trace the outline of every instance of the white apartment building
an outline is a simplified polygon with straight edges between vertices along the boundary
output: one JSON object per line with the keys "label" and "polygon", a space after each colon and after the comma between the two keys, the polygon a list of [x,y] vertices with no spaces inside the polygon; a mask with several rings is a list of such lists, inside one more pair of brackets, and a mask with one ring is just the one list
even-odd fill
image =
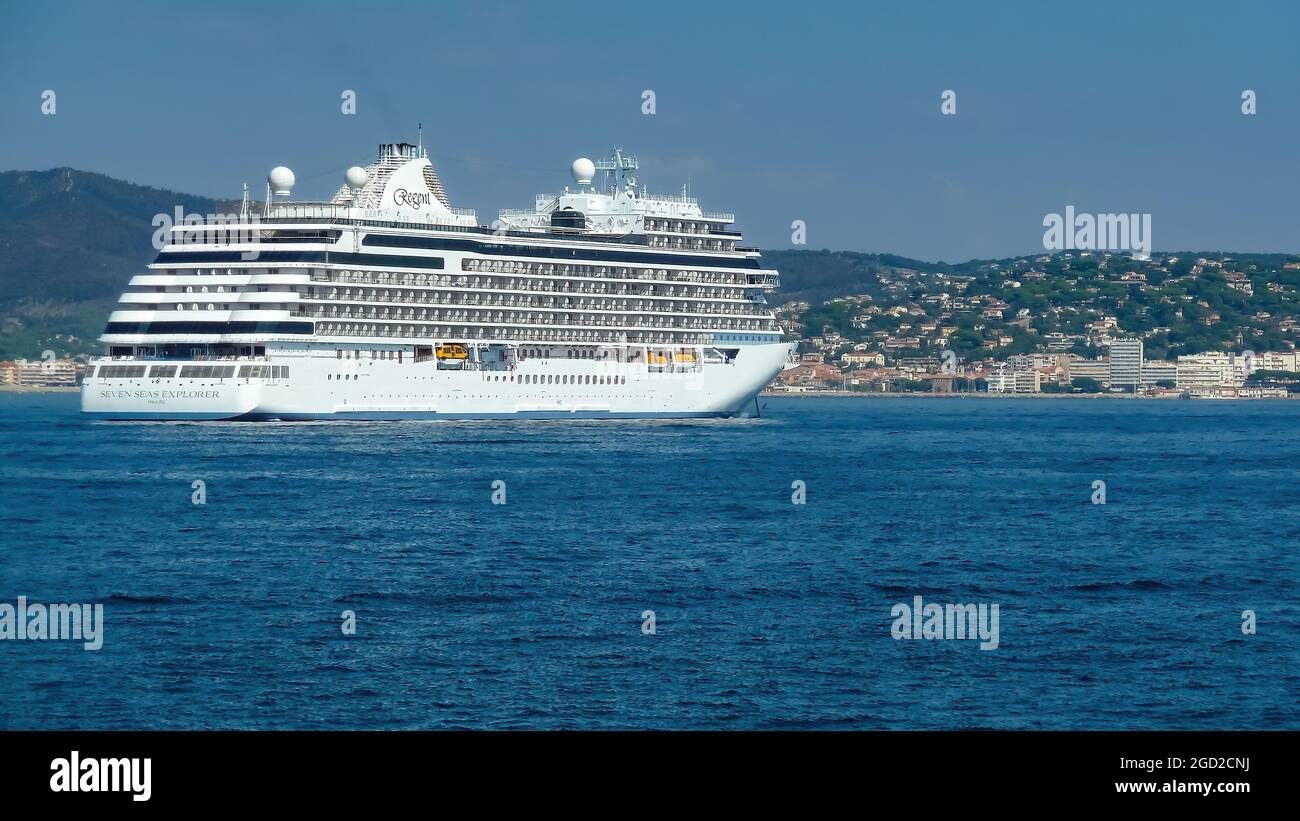
{"label": "white apartment building", "polygon": [[1060,366],[1064,367],[1064,355],[1053,353],[1033,353],[1009,356],[1006,363],[1014,370],[1040,370]]}
{"label": "white apartment building", "polygon": [[16,361],[16,383],[25,386],[77,386],[76,364],[71,360],[47,360],[31,361],[20,359]]}
{"label": "white apartment building", "polygon": [[1241,387],[1247,375],[1247,363],[1245,359],[1234,354],[1219,352],[1208,352],[1200,354],[1179,356],[1177,362],[1177,387],[1182,389],[1215,387]]}
{"label": "white apartment building", "polygon": [[1173,362],[1153,360],[1143,361],[1142,372],[1142,388],[1152,388],[1157,387],[1157,383],[1164,381],[1177,384],[1177,364]]}
{"label": "white apartment building", "polygon": [[1254,363],[1254,370],[1272,370],[1277,371],[1300,372],[1300,353],[1292,352],[1266,352],[1257,354]]}
{"label": "white apartment building", "polygon": [[1037,393],[1041,392],[1042,374],[1037,371],[1002,369],[988,376],[987,383],[989,392],[996,393],[1007,393],[1026,394]]}
{"label": "white apartment building", "polygon": [[1142,385],[1143,351],[1143,343],[1141,339],[1112,339],[1109,348],[1109,373],[1108,378],[1110,387],[1135,391]]}
{"label": "white apartment building", "polygon": [[1091,378],[1103,383],[1109,381],[1110,371],[1110,364],[1108,359],[1089,360],[1070,356],[1068,360],[1068,370],[1070,379]]}

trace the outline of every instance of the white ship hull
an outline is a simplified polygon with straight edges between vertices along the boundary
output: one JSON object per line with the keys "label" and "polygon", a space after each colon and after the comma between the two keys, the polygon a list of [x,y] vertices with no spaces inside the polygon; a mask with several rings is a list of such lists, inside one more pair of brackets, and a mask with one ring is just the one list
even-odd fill
{"label": "white ship hull", "polygon": [[508,370],[448,370],[433,360],[421,362],[334,358],[332,349],[311,357],[308,351],[266,358],[265,365],[282,364],[289,378],[90,378],[82,385],[81,404],[85,414],[109,420],[364,420],[510,418],[551,419],[728,417],[748,414],[755,397],[787,363],[793,346],[787,343],[743,346],[730,363],[704,363],[687,371],[655,370],[644,363],[558,359],[524,359]]}
{"label": "white ship hull", "polygon": [[[539,196],[531,212],[505,210],[492,226],[479,225],[473,212],[454,209],[421,146],[382,144],[375,164],[348,169],[344,185],[328,203],[289,202],[293,173],[279,166],[268,176],[267,203],[257,210],[246,196],[237,220],[176,213],[154,237],[160,252],[146,273],[133,276],[101,335],[107,355],[90,366],[82,390],[82,411],[102,419],[235,420],[726,417],[745,414],[757,393],[790,361],[792,351],[763,296],[779,287],[777,271],[762,268],[757,249],[742,247],[731,214],[704,212],[690,196],[651,195],[635,183],[636,160],[616,150],[608,161],[574,163],[575,190]],[[597,168],[609,176],[599,188],[590,178]]]}

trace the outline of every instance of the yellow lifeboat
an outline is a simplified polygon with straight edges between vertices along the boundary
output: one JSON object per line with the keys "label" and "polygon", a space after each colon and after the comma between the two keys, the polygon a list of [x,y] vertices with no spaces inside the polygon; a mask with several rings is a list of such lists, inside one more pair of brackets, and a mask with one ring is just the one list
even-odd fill
{"label": "yellow lifeboat", "polygon": [[439,345],[436,350],[436,357],[440,360],[458,360],[463,361],[468,359],[468,353],[464,346],[457,344],[446,344],[444,345]]}
{"label": "yellow lifeboat", "polygon": [[693,353],[687,352],[681,352],[675,355],[675,361],[679,363],[694,363],[696,359]]}

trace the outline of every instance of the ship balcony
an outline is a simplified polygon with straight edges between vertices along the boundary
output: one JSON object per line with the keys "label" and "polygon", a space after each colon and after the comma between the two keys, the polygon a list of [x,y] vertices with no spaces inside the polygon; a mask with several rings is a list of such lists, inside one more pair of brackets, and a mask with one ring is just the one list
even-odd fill
{"label": "ship balcony", "polygon": [[[309,295],[300,299],[302,303],[328,305],[335,302],[347,305],[362,304],[371,305],[370,310],[408,312],[419,306],[422,310],[463,308],[524,310],[547,312],[614,312],[656,314],[725,316],[771,318],[771,312],[760,299],[753,303],[762,307],[743,307],[738,303],[728,303],[723,305],[695,304],[680,308],[636,301],[582,302],[566,304],[543,303],[527,300],[460,299],[446,300],[419,299],[412,301],[399,301],[360,296]],[[679,298],[677,302],[691,302]]]}
{"label": "ship balcony", "polygon": [[[640,317],[638,321],[630,322],[627,317],[607,317],[584,321],[572,318],[548,319],[523,316],[495,316],[487,317],[469,316],[452,312],[436,316],[418,317],[373,316],[365,314],[336,314],[326,315],[300,311],[293,316],[331,322],[341,321],[361,325],[375,324],[376,329],[383,329],[385,335],[396,330],[393,326],[412,322],[426,325],[509,326],[547,328],[615,328],[631,330],[641,329],[773,332],[777,330],[768,323],[748,321],[707,322],[699,319],[676,321]],[[325,336],[330,334],[318,328],[318,333]]]}

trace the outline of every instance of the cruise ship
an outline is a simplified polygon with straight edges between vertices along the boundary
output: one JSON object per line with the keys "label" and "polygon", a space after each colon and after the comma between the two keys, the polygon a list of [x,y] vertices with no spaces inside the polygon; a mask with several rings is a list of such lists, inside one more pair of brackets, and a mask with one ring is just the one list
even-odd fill
{"label": "cruise ship", "polygon": [[795,357],[763,296],[778,286],[778,272],[763,267],[757,249],[743,247],[731,214],[704,211],[688,194],[659,196],[637,186],[638,161],[617,148],[600,163],[583,158],[572,162],[573,185],[556,194],[538,195],[533,209],[503,210],[491,226],[480,225],[473,211],[454,208],[421,142],[382,145],[374,164],[349,168],[330,202],[293,201],[294,172],[283,166],[271,170],[264,202],[251,202],[246,186],[240,214],[179,219],[154,234],[159,253],[147,272],[133,276],[100,337],[107,350],[88,367],[81,394],[83,412],[99,418],[166,420],[376,420],[380,419],[733,417],[757,411],[757,393]]}

